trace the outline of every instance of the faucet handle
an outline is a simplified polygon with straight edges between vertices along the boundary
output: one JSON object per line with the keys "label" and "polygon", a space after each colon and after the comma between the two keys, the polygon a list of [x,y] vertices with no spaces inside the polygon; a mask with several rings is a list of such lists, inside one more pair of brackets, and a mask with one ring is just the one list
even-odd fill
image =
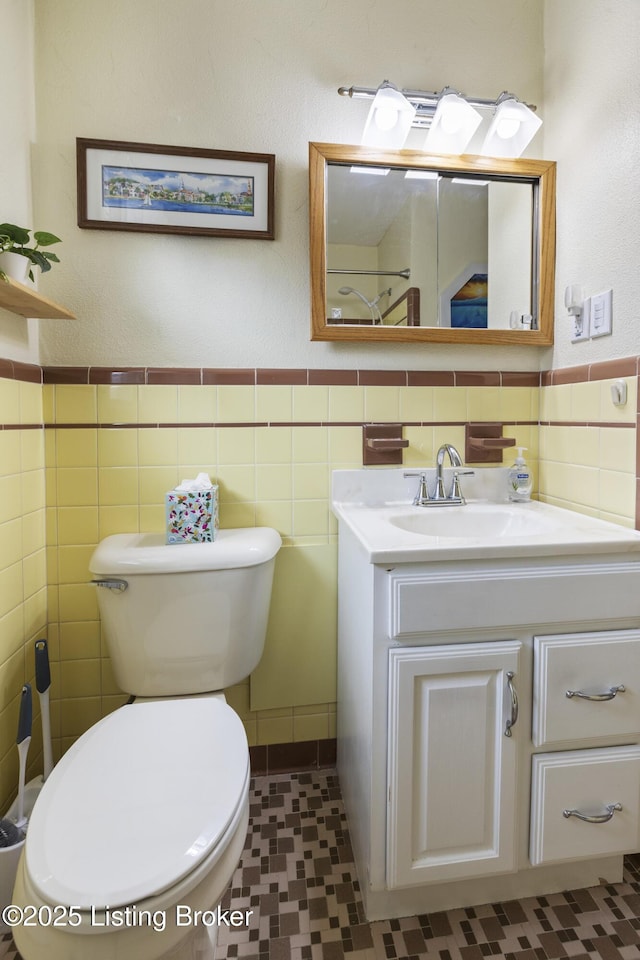
{"label": "faucet handle", "polygon": [[430,501],[430,499],[426,477],[427,473],[426,469],[419,471],[407,471],[403,473],[404,478],[419,477],[420,479],[418,490],[415,497],[414,496],[413,504],[417,506],[423,506]]}
{"label": "faucet handle", "polygon": [[459,477],[462,476],[470,476],[475,475],[475,470],[454,470],[453,477],[453,484],[451,494],[451,499],[460,499],[463,503],[465,502],[461,492]]}

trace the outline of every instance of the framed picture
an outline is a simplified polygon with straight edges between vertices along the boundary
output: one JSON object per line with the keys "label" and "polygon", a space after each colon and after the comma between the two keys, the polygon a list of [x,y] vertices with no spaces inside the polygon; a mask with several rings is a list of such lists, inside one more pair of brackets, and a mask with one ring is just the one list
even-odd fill
{"label": "framed picture", "polygon": [[488,328],[488,267],[486,263],[471,263],[466,266],[440,295],[440,326],[455,328]]}
{"label": "framed picture", "polygon": [[77,138],[78,225],[83,228],[260,239],[274,239],[273,210],[275,159],[274,155]]}

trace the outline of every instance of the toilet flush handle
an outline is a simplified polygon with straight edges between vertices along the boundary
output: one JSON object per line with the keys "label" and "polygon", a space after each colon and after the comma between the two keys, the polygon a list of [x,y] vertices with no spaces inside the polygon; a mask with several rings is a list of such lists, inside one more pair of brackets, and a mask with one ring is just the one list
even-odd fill
{"label": "toilet flush handle", "polygon": [[92,584],[98,587],[106,588],[112,590],[116,590],[123,593],[128,587],[128,581],[121,579],[108,579],[95,579],[91,581]]}

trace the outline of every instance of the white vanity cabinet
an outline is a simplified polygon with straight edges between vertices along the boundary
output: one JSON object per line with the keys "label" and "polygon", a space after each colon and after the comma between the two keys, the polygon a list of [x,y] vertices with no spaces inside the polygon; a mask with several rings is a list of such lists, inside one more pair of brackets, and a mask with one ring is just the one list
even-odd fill
{"label": "white vanity cabinet", "polygon": [[640,551],[527,555],[419,562],[376,562],[348,523],[339,523],[338,770],[367,918],[374,920],[544,894],[622,879],[622,853],[640,849]]}

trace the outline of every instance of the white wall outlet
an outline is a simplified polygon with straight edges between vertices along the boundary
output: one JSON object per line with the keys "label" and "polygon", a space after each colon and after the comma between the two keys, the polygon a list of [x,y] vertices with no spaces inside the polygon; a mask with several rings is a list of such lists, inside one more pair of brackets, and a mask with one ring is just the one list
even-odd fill
{"label": "white wall outlet", "polygon": [[591,297],[591,337],[594,338],[612,334],[612,289],[609,290]]}
{"label": "white wall outlet", "polygon": [[580,315],[572,315],[570,318],[572,334],[570,339],[574,343],[584,341],[590,339],[591,303],[591,299],[587,298],[582,301],[582,311]]}

